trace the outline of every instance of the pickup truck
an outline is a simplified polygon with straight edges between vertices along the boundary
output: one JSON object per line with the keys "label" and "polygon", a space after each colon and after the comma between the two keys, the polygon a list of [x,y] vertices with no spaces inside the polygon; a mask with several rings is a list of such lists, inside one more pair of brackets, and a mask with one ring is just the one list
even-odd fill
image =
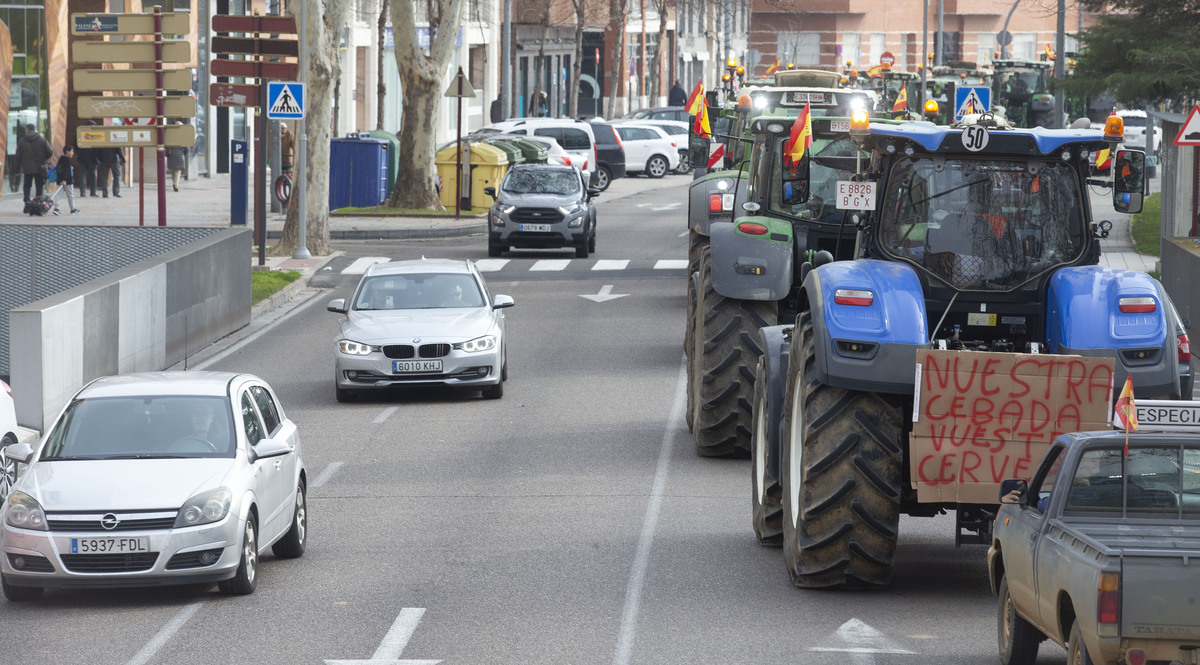
{"label": "pickup truck", "polygon": [[[1122,431],[1084,432],[1057,436],[1030,481],[1014,478],[1001,483],[1002,505],[995,520],[987,561],[991,586],[998,599],[998,644],[1002,664],[1034,663],[1041,641],[1048,639],[1066,648],[1071,665],[1102,664],[1155,665],[1200,663],[1200,432],[1135,432],[1128,436]],[[1017,504],[1002,502],[1014,489],[1021,494]]]}

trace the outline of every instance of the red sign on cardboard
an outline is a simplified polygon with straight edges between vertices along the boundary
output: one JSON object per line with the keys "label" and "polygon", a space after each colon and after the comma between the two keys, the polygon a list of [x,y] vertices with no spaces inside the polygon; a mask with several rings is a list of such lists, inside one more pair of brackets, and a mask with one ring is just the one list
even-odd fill
{"label": "red sign on cardboard", "polygon": [[920,502],[997,503],[1000,482],[1007,478],[1029,478],[1056,435],[1068,432],[1111,429],[1110,420],[1114,367],[1114,359],[1078,356],[925,350],[917,352],[916,390],[910,448],[910,476]]}

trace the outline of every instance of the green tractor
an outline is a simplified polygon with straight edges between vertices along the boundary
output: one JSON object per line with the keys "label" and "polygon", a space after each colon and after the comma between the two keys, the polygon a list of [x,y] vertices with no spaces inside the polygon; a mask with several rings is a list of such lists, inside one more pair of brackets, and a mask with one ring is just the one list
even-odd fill
{"label": "green tractor", "polygon": [[1053,127],[1054,97],[1049,85],[1051,62],[1011,59],[993,60],[994,74],[992,81],[992,105],[994,110],[1004,115],[1012,126],[1020,128]]}

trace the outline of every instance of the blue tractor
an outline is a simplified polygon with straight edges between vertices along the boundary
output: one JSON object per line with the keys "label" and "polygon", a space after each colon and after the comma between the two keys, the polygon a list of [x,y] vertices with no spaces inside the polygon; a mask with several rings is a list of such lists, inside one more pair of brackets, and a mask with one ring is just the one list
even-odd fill
{"label": "blue tractor", "polygon": [[[887,585],[892,572],[900,514],[927,516],[957,512],[956,543],[986,542],[997,505],[918,501],[910,453],[916,356],[921,349],[1060,354],[1113,358],[1116,378],[1131,374],[1138,398],[1178,398],[1181,392],[1175,332],[1167,317],[1171,307],[1162,286],[1148,274],[1099,267],[1100,241],[1112,223],[1093,221],[1088,186],[1097,184],[1090,164],[1097,151],[1113,148],[1120,131],[1072,130],[1016,129],[986,113],[948,127],[919,122],[889,125],[856,118],[849,132],[868,157],[851,180],[838,184],[838,204],[857,233],[853,257],[842,261],[822,251],[801,267],[795,323],[760,328],[755,342],[765,350],[755,370],[752,428],[752,494],[754,530],[761,543],[782,546],[789,578],[797,587],[853,587]],[[1117,212],[1138,213],[1144,195],[1143,152],[1119,151],[1112,200]],[[761,251],[752,277],[767,285],[780,268]]]}

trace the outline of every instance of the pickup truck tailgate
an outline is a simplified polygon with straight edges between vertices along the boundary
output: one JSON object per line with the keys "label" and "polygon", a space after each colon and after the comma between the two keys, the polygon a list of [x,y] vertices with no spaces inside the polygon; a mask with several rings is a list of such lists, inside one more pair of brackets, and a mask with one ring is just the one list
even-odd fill
{"label": "pickup truck tailgate", "polygon": [[1121,558],[1121,634],[1125,637],[1188,639],[1200,639],[1200,586],[1185,582],[1200,577],[1200,550],[1190,552],[1141,550],[1124,549]]}

